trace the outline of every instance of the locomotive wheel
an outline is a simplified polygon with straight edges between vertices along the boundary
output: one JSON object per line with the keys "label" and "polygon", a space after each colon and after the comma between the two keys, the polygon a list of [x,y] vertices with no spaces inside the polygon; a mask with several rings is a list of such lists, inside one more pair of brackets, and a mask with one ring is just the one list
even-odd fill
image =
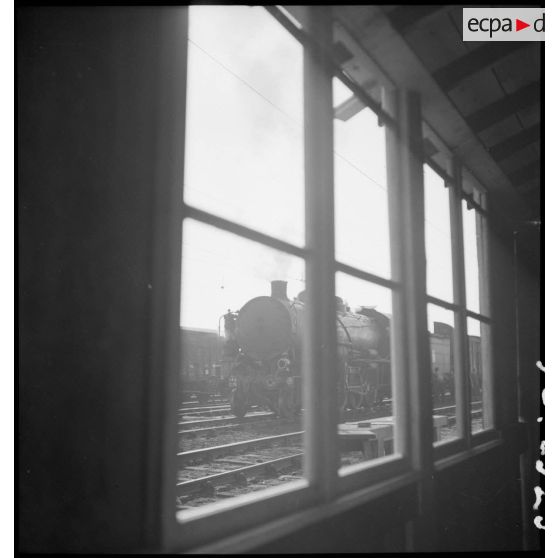
{"label": "locomotive wheel", "polygon": [[364,396],[365,401],[366,405],[370,408],[373,408],[379,404],[378,400],[378,396],[377,389],[375,388],[370,388],[369,386],[369,388]]}
{"label": "locomotive wheel", "polygon": [[278,395],[278,415],[282,418],[290,420],[294,419],[297,410],[296,407],[294,390],[291,388],[285,388],[281,389]]}
{"label": "locomotive wheel", "polygon": [[344,385],[339,385],[337,389],[337,397],[338,407],[341,412],[342,412],[346,409],[348,402],[348,394],[346,389]]}
{"label": "locomotive wheel", "polygon": [[348,407],[354,410],[356,410],[362,407],[364,399],[364,394],[360,392],[350,391],[348,392],[347,403]]}
{"label": "locomotive wheel", "polygon": [[243,393],[238,390],[238,388],[232,389],[231,397],[231,401],[230,408],[231,406],[231,411],[236,417],[240,418],[244,417],[248,409],[248,405]]}
{"label": "locomotive wheel", "polygon": [[344,422],[346,418],[346,410],[348,403],[348,394],[346,388],[344,384],[339,384],[337,390],[337,403],[339,415],[338,421]]}
{"label": "locomotive wheel", "polygon": [[270,409],[270,410],[278,416],[280,415],[279,396],[278,394],[274,393],[266,397],[266,404]]}

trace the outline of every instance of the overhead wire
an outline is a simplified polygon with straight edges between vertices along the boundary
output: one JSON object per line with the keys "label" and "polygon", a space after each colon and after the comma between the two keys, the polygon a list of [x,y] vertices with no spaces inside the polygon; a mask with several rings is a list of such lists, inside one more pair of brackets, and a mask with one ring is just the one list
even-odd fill
{"label": "overhead wire", "polygon": [[[216,64],[235,78],[254,93],[279,112],[299,130],[302,128],[302,123],[299,122],[251,84],[235,72],[224,63],[192,39],[190,38],[187,40]],[[334,149],[334,154],[364,177],[370,182],[385,192],[387,192],[387,187],[381,184],[348,158],[338,151]],[[451,240],[450,236],[438,226],[425,218],[425,223],[437,231],[443,236]],[[212,197],[217,200],[216,196],[210,195]]]}

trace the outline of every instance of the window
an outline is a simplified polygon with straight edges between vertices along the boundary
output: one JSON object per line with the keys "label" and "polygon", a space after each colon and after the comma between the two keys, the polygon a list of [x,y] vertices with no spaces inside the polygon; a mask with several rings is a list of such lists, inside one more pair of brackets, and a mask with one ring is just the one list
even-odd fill
{"label": "window", "polygon": [[[370,108],[365,107],[356,113],[343,108],[354,101],[354,95],[336,106],[334,122],[334,159],[336,260],[368,272],[387,278],[391,276],[386,160],[385,128],[379,126],[377,117]],[[347,88],[335,77],[333,90]],[[366,239],[366,246],[357,239]]]}
{"label": "window", "polygon": [[[351,465],[392,455],[397,432],[396,395],[394,379],[397,372],[392,365],[392,346],[397,341],[392,339],[391,319],[393,311],[390,289],[338,272],[336,276],[337,334],[339,357],[344,368],[340,372],[339,425],[339,442],[342,453],[341,464],[342,470],[351,471]],[[399,448],[401,441],[397,440],[395,447]],[[358,300],[358,306],[352,303]]]}
{"label": "window", "polygon": [[302,84],[302,47],[261,7],[193,6],[190,10],[189,22],[185,188],[185,203],[300,246],[304,243],[303,211],[304,207]]}
{"label": "window", "polygon": [[[425,168],[425,225],[429,329],[431,349],[433,413],[435,422],[447,422],[443,430],[444,436],[435,438],[437,447],[453,439],[469,445],[471,434],[493,427],[492,381],[488,273],[486,214],[486,198],[467,171],[454,162],[452,169],[454,176],[443,178],[433,171]],[[448,359],[444,359],[442,352],[448,352]],[[446,361],[447,373],[441,362]],[[440,405],[446,399],[447,405]]]}
{"label": "window", "polygon": [[[394,482],[415,482],[426,470],[420,447],[434,442],[437,457],[471,444],[471,432],[491,428],[490,321],[487,304],[484,200],[471,196],[478,213],[473,247],[470,241],[470,221],[461,205],[461,171],[444,177],[429,168],[414,147],[421,138],[420,104],[416,97],[400,91],[385,92],[382,106],[342,72],[320,62],[331,41],[326,8],[311,13],[304,30],[275,7],[190,6],[189,33],[181,311],[182,359],[176,448],[172,537],[192,548],[211,541],[217,525],[222,538],[296,510],[327,504],[356,491]],[[414,417],[432,415],[432,431]]]}
{"label": "window", "polygon": [[[206,506],[300,479],[304,468],[304,427],[300,414],[303,400],[302,355],[304,348],[304,251],[304,195],[302,89],[302,46],[263,9],[238,6],[196,6],[189,8],[189,36],[184,199],[187,209],[183,233],[183,277],[181,303],[181,333],[185,346],[179,415],[177,506],[179,522]],[[204,358],[196,358],[196,347],[210,343],[214,351]]]}
{"label": "window", "polygon": [[470,397],[470,413],[473,433],[493,427],[493,405],[491,345],[491,321],[489,305],[488,280],[488,258],[487,229],[485,207],[485,197],[478,189],[473,187],[471,196],[462,202],[466,294],[468,349],[468,378]]}
{"label": "window", "polygon": [[433,296],[448,302],[453,302],[453,281],[449,193],[442,178],[427,166],[424,166],[425,229],[427,272],[427,293]]}
{"label": "window", "polygon": [[472,428],[473,433],[492,427],[492,414],[490,376],[489,372],[491,364],[490,357],[490,324],[469,318],[467,320],[470,399],[470,409]]}
{"label": "window", "polygon": [[434,426],[434,443],[440,444],[463,436],[462,425],[458,420],[460,408],[463,402],[456,398],[456,358],[455,343],[454,288],[452,241],[450,185],[445,182],[443,178],[428,166],[424,164],[425,236],[427,289],[431,301],[439,304],[428,304],[428,326],[431,354],[432,409]]}
{"label": "window", "polygon": [[386,158],[386,130],[378,124],[378,118],[371,109],[362,105],[350,89],[335,77],[332,82],[334,106],[334,190],[335,212],[335,253],[338,269],[344,270],[336,272],[336,318],[338,350],[342,368],[339,372],[339,444],[341,452],[341,472],[346,474],[355,469],[354,465],[392,455],[400,440],[394,445],[397,431],[396,394],[393,388],[396,373],[391,356],[392,347],[396,346],[391,323],[393,312],[391,289],[380,279],[391,279],[391,256]]}
{"label": "window", "polygon": [[428,304],[428,327],[431,355],[432,377],[432,396],[434,431],[434,443],[441,443],[460,437],[457,419],[457,407],[459,403],[456,399],[455,352],[455,322],[454,313],[433,304]]}

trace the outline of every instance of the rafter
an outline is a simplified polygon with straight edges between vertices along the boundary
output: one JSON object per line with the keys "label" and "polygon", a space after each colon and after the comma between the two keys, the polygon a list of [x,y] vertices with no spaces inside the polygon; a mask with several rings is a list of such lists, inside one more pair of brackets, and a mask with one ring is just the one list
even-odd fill
{"label": "rafter", "polygon": [[420,20],[448,7],[441,5],[428,5],[424,6],[416,5],[406,5],[404,6],[399,6],[386,14],[391,24],[399,33],[403,34],[413,25]]}
{"label": "rafter", "polygon": [[536,124],[505,140],[489,148],[489,151],[495,160],[500,161],[510,156],[525,147],[535,142],[540,140],[540,125]]}
{"label": "rafter", "polygon": [[452,62],[434,72],[433,76],[442,88],[447,91],[452,89],[458,85],[461,81],[485,68],[490,66],[519,49],[524,48],[529,43],[517,42],[489,42]]}
{"label": "rafter", "polygon": [[511,94],[507,95],[501,99],[492,103],[467,117],[466,120],[470,127],[475,132],[479,132],[502,120],[520,110],[536,103],[540,98],[540,86],[539,82],[534,82],[526,86]]}

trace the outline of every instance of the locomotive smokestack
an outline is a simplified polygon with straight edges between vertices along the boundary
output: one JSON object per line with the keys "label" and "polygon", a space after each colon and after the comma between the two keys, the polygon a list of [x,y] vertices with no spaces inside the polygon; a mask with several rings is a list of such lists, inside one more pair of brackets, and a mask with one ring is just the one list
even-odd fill
{"label": "locomotive smokestack", "polygon": [[277,280],[273,280],[275,281],[271,281],[271,297],[282,300],[288,300],[287,295],[287,281]]}

